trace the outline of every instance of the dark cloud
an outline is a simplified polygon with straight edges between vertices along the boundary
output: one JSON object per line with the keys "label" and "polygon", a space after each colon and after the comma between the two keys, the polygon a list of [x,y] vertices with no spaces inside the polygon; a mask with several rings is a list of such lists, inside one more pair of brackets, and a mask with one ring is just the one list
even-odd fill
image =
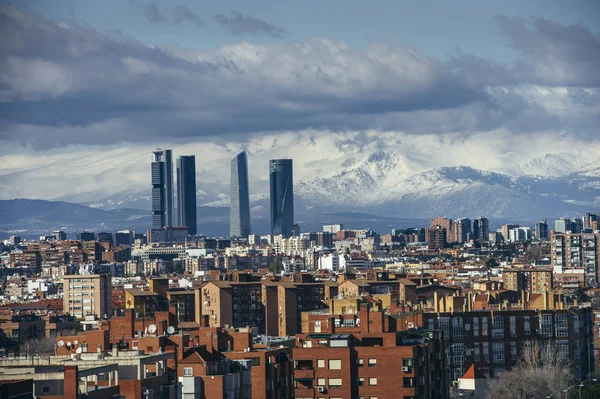
{"label": "dark cloud", "polygon": [[163,23],[167,23],[167,18],[165,14],[159,9],[158,1],[155,0],[148,3],[141,4],[144,16],[151,22],[156,24]]}
{"label": "dark cloud", "polygon": [[286,30],[280,27],[276,26],[258,18],[247,16],[240,13],[239,11],[231,10],[230,15],[220,14],[216,14],[215,17],[216,21],[227,31],[236,36],[245,35],[250,35],[265,34],[277,38],[281,38],[287,34]]}
{"label": "dark cloud", "polygon": [[177,24],[188,22],[192,23],[200,27],[203,23],[201,17],[190,8],[188,6],[177,4],[172,8],[162,8],[157,0],[153,0],[149,2],[134,0],[129,0],[130,3],[138,6],[147,20],[152,23],[157,24],[164,24],[168,23]]}
{"label": "dark cloud", "polygon": [[600,35],[581,25],[563,25],[556,22],[540,18],[531,18],[527,19],[497,16],[495,21],[513,49],[517,52],[519,59],[512,65],[505,65],[468,54],[459,53],[453,56],[450,63],[465,79],[494,86],[501,85],[532,84],[555,86],[582,87],[600,87],[600,74],[598,70],[600,63]]}
{"label": "dark cloud", "polygon": [[552,129],[591,133],[599,124],[600,93],[593,87],[546,88],[532,87],[533,77],[526,80],[512,68],[463,54],[445,63],[425,56],[412,49],[400,49],[377,45],[360,50],[332,40],[313,40],[301,43],[276,42],[268,45],[238,44],[224,47],[212,53],[193,53],[146,46],[122,35],[105,35],[85,25],[61,24],[9,7],[2,7],[0,14],[0,139],[46,148],[67,143],[88,144],[112,144],[125,141],[184,140],[200,137],[226,137],[232,141],[258,133],[312,129],[337,131],[370,129],[401,130],[411,133],[461,132],[487,131],[502,128],[524,133]]}
{"label": "dark cloud", "polygon": [[177,23],[187,22],[188,21],[202,27],[203,23],[199,15],[192,11],[189,7],[182,5],[176,5],[173,10],[174,17],[174,21]]}

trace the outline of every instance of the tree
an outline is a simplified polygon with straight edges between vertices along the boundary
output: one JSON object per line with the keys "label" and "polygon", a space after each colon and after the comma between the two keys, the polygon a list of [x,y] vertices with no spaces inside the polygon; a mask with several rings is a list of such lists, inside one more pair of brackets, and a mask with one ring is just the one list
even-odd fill
{"label": "tree", "polygon": [[572,377],[567,353],[558,350],[555,344],[541,344],[535,341],[529,346],[524,347],[517,365],[513,370],[500,374],[497,378],[490,380],[487,399],[530,399],[545,398],[557,392],[562,393],[570,384]]}
{"label": "tree", "polygon": [[22,343],[20,348],[21,354],[33,355],[36,354],[40,355],[47,354],[53,354],[55,350],[55,345],[54,341],[41,338],[32,338]]}
{"label": "tree", "polygon": [[576,299],[577,299],[578,303],[589,302],[590,298],[586,292],[585,288],[579,287],[574,290],[573,294]]}
{"label": "tree", "polygon": [[489,267],[495,267],[499,266],[499,265],[498,261],[494,258],[489,258],[486,262],[486,266]]}

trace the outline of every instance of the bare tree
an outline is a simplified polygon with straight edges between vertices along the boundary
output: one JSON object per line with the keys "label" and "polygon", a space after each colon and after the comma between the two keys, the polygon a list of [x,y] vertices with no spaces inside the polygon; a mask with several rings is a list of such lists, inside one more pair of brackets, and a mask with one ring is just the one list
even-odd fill
{"label": "bare tree", "polygon": [[531,345],[523,348],[518,364],[513,370],[503,373],[496,378],[489,381],[488,399],[529,399],[546,398],[555,393],[561,394],[569,385],[572,380],[572,375],[570,369],[570,364],[567,353],[558,350],[555,344],[541,344],[534,340]]}
{"label": "bare tree", "polygon": [[49,354],[53,354],[55,350],[55,346],[54,341],[43,338],[32,338],[22,343],[20,348],[21,354],[27,354],[28,356],[36,354],[39,355]]}

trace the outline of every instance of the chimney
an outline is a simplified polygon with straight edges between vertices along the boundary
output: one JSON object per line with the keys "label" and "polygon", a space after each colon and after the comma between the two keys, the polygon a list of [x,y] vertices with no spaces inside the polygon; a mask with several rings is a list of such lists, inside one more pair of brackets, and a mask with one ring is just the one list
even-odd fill
{"label": "chimney", "polygon": [[78,398],[78,366],[64,366],[64,380],[63,384],[64,396],[66,398]]}
{"label": "chimney", "polygon": [[360,309],[360,317],[361,319],[360,324],[361,334],[365,334],[369,333],[370,317],[369,307],[368,304],[361,304]]}
{"label": "chimney", "polygon": [[118,344],[113,344],[112,347],[112,356],[114,357],[118,357],[119,351]]}

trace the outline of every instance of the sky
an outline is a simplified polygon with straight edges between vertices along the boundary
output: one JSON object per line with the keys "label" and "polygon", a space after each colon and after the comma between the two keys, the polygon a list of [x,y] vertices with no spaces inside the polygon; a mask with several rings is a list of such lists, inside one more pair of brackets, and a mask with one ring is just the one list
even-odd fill
{"label": "sky", "polygon": [[[295,145],[302,146],[307,137],[315,143],[311,160],[327,157],[334,134],[336,147],[366,131],[374,138],[381,132],[415,144],[424,137],[421,149],[438,149],[441,142],[464,143],[448,147],[450,161],[440,160],[440,166],[455,163],[505,170],[488,159],[523,162],[546,153],[583,150],[582,143],[598,144],[600,137],[600,2],[579,0],[477,1],[227,1],[57,0],[21,1],[0,1],[0,181],[10,174],[13,182],[33,164],[60,162],[68,156],[70,169],[76,168],[78,156],[102,160],[103,153],[145,149],[171,147],[184,151],[203,147],[228,151],[264,145],[255,153],[289,154],[289,139],[277,141],[277,137],[295,137]],[[13,189],[14,195],[44,196],[44,191]],[[520,143],[538,139],[539,143],[523,147]]]}

